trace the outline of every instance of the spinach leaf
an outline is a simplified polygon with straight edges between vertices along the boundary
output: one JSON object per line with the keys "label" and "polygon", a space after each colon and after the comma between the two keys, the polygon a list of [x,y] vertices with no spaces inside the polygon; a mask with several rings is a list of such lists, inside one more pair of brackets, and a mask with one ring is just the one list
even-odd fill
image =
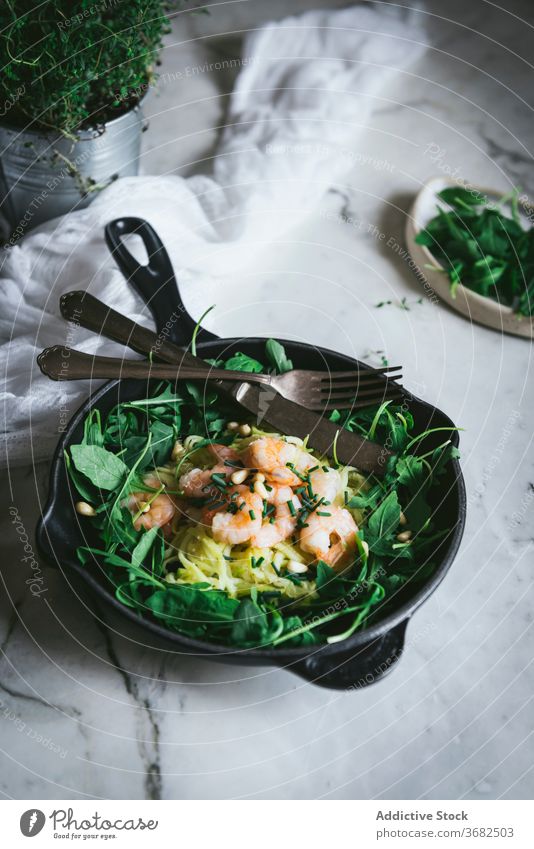
{"label": "spinach leaf", "polygon": [[269,339],[267,342],[265,347],[266,355],[270,365],[275,369],[277,373],[282,374],[293,369],[293,363],[287,356],[284,348],[280,343],[273,339]]}
{"label": "spinach leaf", "polygon": [[365,539],[369,546],[369,551],[379,556],[393,555],[392,546],[400,520],[400,507],[396,491],[391,491],[370,516],[365,527]]}
{"label": "spinach leaf", "polygon": [[219,591],[199,589],[193,585],[173,584],[164,590],[156,591],[145,602],[155,617],[165,620],[167,625],[178,630],[198,630],[199,626],[203,629],[208,629],[212,625],[219,623],[232,623],[240,602]]}
{"label": "spinach leaf", "polygon": [[281,634],[283,630],[282,616],[274,611],[268,611],[251,598],[242,600],[234,616],[234,622],[231,632],[231,641],[238,645],[260,645],[268,643]]}
{"label": "spinach leaf", "polygon": [[[439,207],[436,215],[416,237],[416,242],[429,248],[450,279],[451,293],[454,298],[460,284],[483,296],[488,297],[510,307],[520,315],[530,316],[534,314],[534,246],[533,229],[527,230],[522,226],[518,210],[519,198],[517,189],[510,197],[502,198],[499,205],[489,202],[488,198],[472,190],[458,187],[450,187],[439,193],[438,198],[449,205],[448,211]],[[510,202],[511,217],[505,211],[505,205]]]}
{"label": "spinach leaf", "polygon": [[64,451],[64,459],[67,471],[68,474],[77,491],[85,501],[91,503],[95,495],[95,491],[79,472],[78,473],[74,467],[67,451]]}
{"label": "spinach leaf", "polygon": [[407,455],[398,458],[395,468],[396,468],[397,479],[399,484],[405,486],[411,491],[416,491],[423,483],[426,474],[424,465],[422,460],[415,455]]}
{"label": "spinach leaf", "polygon": [[317,591],[321,599],[327,599],[336,598],[344,595],[345,587],[343,583],[332,568],[321,560],[319,560],[317,566],[316,585]]}
{"label": "spinach leaf", "polygon": [[253,373],[259,373],[263,372],[263,365],[255,359],[241,352],[237,352],[226,361],[224,367],[227,370],[235,370]]}
{"label": "spinach leaf", "polygon": [[474,190],[456,186],[445,189],[438,193],[438,197],[446,203],[454,207],[458,207],[462,209],[466,207],[478,207],[488,202],[488,197]]}
{"label": "spinach leaf", "polygon": [[160,529],[156,526],[141,534],[142,536],[132,552],[132,563],[135,567],[139,567],[143,566],[146,559],[157,538],[160,533]]}
{"label": "spinach leaf", "polygon": [[150,431],[152,435],[151,448],[151,455],[148,463],[153,466],[163,465],[167,460],[170,454],[177,435],[174,427],[156,419],[150,426]]}
{"label": "spinach leaf", "polygon": [[98,488],[111,491],[119,487],[128,472],[128,468],[122,460],[111,452],[97,445],[82,444],[71,446],[71,454],[72,460],[77,470],[82,473]]}

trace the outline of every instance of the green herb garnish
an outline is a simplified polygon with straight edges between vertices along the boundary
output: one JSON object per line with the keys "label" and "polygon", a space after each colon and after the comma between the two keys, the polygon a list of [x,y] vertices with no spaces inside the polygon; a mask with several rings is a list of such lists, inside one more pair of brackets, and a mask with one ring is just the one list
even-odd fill
{"label": "green herb garnish", "polygon": [[518,315],[530,316],[534,315],[534,228],[524,229],[518,211],[518,190],[496,202],[469,188],[452,187],[439,192],[437,197],[449,207],[445,210],[439,207],[438,213],[416,237],[416,242],[427,247],[437,259],[450,280],[451,293],[454,298],[459,284],[477,293],[512,308]]}

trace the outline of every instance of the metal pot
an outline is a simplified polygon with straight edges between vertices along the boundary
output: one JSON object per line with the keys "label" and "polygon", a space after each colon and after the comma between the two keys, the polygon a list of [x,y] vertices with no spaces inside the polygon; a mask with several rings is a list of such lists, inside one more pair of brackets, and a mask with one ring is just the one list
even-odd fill
{"label": "metal pot", "polygon": [[0,210],[9,223],[13,236],[20,238],[25,232],[46,221],[75,209],[86,207],[98,191],[119,177],[134,176],[138,173],[138,163],[143,125],[143,117],[140,105],[98,128],[79,131],[75,140],[39,131],[28,131],[0,124]]}

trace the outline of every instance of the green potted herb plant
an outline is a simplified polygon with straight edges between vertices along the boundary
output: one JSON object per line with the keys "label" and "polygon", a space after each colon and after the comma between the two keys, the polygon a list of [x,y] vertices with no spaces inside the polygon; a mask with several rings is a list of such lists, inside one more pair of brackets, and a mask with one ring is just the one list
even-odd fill
{"label": "green potted herb plant", "polygon": [[75,208],[86,206],[97,191],[118,177],[136,175],[143,122],[140,105],[144,95],[155,78],[155,68],[163,34],[168,30],[168,3],[157,0],[40,0],[5,0],[0,6],[0,47],[2,70],[0,77],[0,159],[1,209],[14,231],[20,235],[37,224]]}

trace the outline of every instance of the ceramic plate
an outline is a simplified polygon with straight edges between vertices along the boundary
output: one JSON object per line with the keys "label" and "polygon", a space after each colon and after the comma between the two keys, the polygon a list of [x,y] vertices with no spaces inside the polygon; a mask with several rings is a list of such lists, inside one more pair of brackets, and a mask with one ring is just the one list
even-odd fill
{"label": "ceramic plate", "polygon": [[[534,338],[534,319],[530,317],[521,317],[514,313],[510,307],[501,306],[498,302],[474,292],[460,284],[456,289],[455,298],[451,295],[449,278],[444,271],[434,270],[428,266],[443,267],[428,248],[415,242],[416,236],[436,214],[437,194],[443,189],[457,185],[454,181],[442,177],[429,180],[418,194],[412,207],[407,221],[405,234],[408,248],[420,275],[442,301],[474,322],[482,324],[499,331],[525,337],[530,339]],[[502,195],[494,191],[478,187],[472,187],[491,199],[498,200]],[[523,203],[521,208],[526,220],[528,204]],[[448,208],[445,203],[442,208]]]}

